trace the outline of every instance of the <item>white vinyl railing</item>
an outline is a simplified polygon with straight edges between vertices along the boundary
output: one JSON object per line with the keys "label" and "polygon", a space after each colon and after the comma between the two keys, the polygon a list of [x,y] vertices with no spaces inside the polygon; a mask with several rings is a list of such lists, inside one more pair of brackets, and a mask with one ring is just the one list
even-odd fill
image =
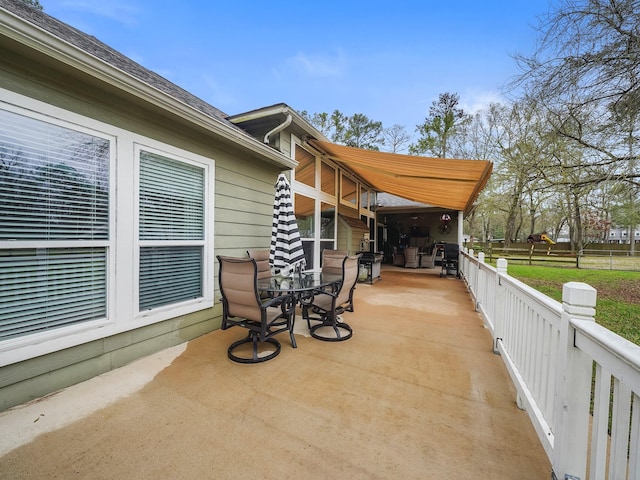
{"label": "white vinyl railing", "polygon": [[492,337],[494,352],[501,355],[516,388],[518,406],[526,410],[552,465],[552,478],[575,480],[640,480],[640,347],[595,323],[596,290],[585,283],[571,282],[564,285],[562,304],[552,299],[508,275],[506,259],[499,259],[495,268],[485,263],[482,252],[475,258],[473,250],[461,251],[459,270]]}

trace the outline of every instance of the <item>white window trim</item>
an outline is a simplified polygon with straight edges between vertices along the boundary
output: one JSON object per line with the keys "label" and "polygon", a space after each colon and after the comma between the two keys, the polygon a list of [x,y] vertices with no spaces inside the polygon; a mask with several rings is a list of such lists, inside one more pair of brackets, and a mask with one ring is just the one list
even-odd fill
{"label": "white window trim", "polygon": [[214,269],[207,266],[212,265],[212,260],[208,255],[207,242],[213,227],[213,208],[209,207],[212,203],[214,183],[212,171],[213,167],[207,159],[165,145],[160,149],[151,145],[147,138],[146,144],[134,142],[135,185],[134,214],[134,243],[135,247],[133,253],[134,265],[139,266],[141,246],[147,246],[166,245],[164,241],[141,241],[138,236],[139,228],[139,213],[140,209],[138,193],[140,189],[140,154],[142,150],[202,168],[205,173],[204,239],[195,241],[172,241],[171,245],[203,246],[203,261],[205,266],[203,274],[203,297],[170,305],[163,306],[140,312],[138,308],[139,302],[139,267],[135,270],[133,280],[133,296],[132,303],[136,311],[136,319],[143,324],[148,324],[182,315],[213,306],[214,300],[213,294],[214,284]]}
{"label": "white window trim", "polygon": [[[192,153],[97,120],[74,113],[40,101],[0,88],[0,108],[36,119],[110,139],[110,237],[107,243],[108,264],[107,283],[107,318],[83,323],[40,333],[0,341],[0,367],[68,348],[211,307],[214,303],[214,202],[215,160]],[[137,263],[139,246],[137,240],[137,208],[131,208],[137,201],[137,171],[135,152],[136,144],[143,145],[158,152],[206,167],[205,198],[205,227],[203,287],[203,297],[186,302],[154,309],[139,315],[137,301]],[[13,242],[0,241],[0,248],[13,248],[43,246],[43,241]],[[46,247],[67,246],[68,242],[47,242]],[[82,242],[75,242],[73,246],[82,246]]]}

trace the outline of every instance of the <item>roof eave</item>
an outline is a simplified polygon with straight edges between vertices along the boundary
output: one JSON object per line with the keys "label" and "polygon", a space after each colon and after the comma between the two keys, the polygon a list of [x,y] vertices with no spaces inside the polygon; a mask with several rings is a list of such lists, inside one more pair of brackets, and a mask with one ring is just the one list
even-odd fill
{"label": "roof eave", "polygon": [[285,103],[281,103],[270,106],[257,109],[247,112],[234,115],[227,117],[230,122],[237,124],[251,120],[260,119],[277,115],[291,115],[294,124],[306,132],[309,137],[325,141],[330,140],[306,120],[295,110]]}

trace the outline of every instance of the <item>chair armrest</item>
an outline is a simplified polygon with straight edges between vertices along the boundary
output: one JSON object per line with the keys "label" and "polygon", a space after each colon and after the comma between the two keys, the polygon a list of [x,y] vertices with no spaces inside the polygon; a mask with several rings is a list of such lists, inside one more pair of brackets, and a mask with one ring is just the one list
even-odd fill
{"label": "chair armrest", "polygon": [[325,295],[333,297],[337,297],[337,291],[330,291],[325,288],[320,287],[305,291],[301,296],[299,300],[301,306],[306,306],[308,307],[313,305],[315,297],[318,295]]}
{"label": "chair armrest", "polygon": [[261,307],[264,308],[275,307],[280,306],[283,313],[287,312],[294,308],[295,308],[296,302],[295,296],[291,293],[287,294],[284,294],[270,298],[266,301],[262,303]]}

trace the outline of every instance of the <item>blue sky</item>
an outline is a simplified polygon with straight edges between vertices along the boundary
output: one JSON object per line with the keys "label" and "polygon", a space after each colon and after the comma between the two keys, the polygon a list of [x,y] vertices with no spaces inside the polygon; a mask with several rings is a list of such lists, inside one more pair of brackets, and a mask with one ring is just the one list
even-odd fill
{"label": "blue sky", "polygon": [[122,0],[40,0],[45,12],[91,35],[227,113],[231,115],[282,102],[297,110],[306,110],[311,113],[338,110],[347,115],[362,113],[388,127],[394,124],[404,125],[411,135],[424,119],[432,102],[443,92],[458,93],[464,110],[471,112],[501,98],[502,85],[518,72],[512,53],[532,53],[537,36],[534,27],[537,17],[547,11],[549,0],[455,0],[338,1],[328,0],[321,2],[278,0],[267,1],[215,0],[204,1]]}

